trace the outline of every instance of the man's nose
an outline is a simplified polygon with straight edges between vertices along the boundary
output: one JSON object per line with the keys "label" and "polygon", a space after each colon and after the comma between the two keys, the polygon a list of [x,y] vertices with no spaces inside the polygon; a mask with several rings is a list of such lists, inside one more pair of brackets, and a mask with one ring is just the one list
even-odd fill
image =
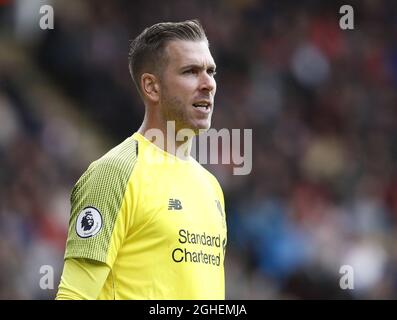
{"label": "man's nose", "polygon": [[204,72],[200,80],[200,90],[205,90],[211,92],[216,88],[216,82],[213,76],[210,75],[206,72]]}

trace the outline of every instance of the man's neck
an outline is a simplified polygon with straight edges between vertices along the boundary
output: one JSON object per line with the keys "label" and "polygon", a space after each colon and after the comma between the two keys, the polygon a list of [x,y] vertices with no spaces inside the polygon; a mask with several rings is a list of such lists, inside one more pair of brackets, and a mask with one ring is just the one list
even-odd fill
{"label": "man's neck", "polygon": [[168,153],[173,155],[182,160],[188,160],[190,156],[192,145],[194,135],[188,135],[181,137],[177,136],[178,132],[175,127],[172,123],[164,126],[158,126],[150,125],[145,119],[138,131],[141,135],[158,147]]}

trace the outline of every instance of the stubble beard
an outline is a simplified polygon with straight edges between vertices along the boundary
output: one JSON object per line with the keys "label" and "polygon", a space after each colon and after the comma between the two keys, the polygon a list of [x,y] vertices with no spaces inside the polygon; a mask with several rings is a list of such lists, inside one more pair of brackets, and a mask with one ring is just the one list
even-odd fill
{"label": "stubble beard", "polygon": [[195,135],[199,134],[199,129],[194,127],[190,122],[188,116],[187,106],[177,97],[168,95],[165,91],[164,97],[162,100],[161,115],[164,121],[165,125],[166,125],[168,121],[172,121],[175,123],[175,127],[176,133],[183,129],[189,129],[193,131]]}

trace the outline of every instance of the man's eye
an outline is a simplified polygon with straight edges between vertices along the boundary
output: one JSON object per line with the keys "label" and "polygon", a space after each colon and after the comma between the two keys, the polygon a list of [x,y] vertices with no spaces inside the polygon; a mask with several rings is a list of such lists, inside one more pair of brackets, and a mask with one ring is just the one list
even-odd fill
{"label": "man's eye", "polygon": [[214,70],[209,70],[207,71],[209,75],[214,76],[216,75],[216,71]]}
{"label": "man's eye", "polygon": [[184,74],[196,74],[197,72],[197,71],[193,69],[189,69],[189,70],[184,71]]}

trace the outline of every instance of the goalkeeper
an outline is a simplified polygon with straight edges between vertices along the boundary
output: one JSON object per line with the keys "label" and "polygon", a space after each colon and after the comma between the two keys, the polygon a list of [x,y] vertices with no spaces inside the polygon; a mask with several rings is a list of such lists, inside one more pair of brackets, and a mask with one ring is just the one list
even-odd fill
{"label": "goalkeeper", "polygon": [[[193,136],[210,128],[216,90],[215,65],[205,33],[197,19],[175,23],[159,23],[144,30],[130,45],[129,60],[130,72],[145,106],[145,115],[141,126],[138,131],[90,165],[74,186],[71,196],[71,212],[63,272],[56,299],[225,299],[224,264],[226,241],[226,228],[223,193],[215,177],[190,156]],[[169,140],[171,123],[177,132],[186,132],[185,142],[175,138]]]}

